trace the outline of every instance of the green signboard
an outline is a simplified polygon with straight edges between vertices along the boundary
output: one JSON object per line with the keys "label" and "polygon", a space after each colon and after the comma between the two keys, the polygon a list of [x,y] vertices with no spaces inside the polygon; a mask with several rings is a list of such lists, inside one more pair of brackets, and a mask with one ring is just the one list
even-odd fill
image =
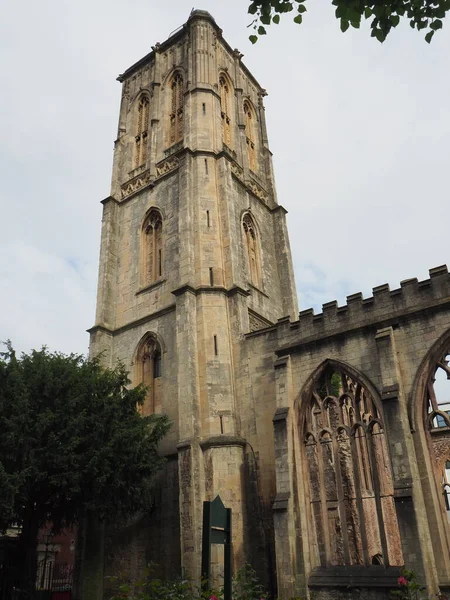
{"label": "green signboard", "polygon": [[232,591],[231,586],[232,579],[231,558],[231,537],[232,511],[224,506],[221,499],[218,495],[212,502],[206,501],[203,504],[203,524],[202,547],[202,578],[205,589],[209,589],[210,584],[211,558],[211,544],[217,544],[224,545],[224,600],[231,600]]}

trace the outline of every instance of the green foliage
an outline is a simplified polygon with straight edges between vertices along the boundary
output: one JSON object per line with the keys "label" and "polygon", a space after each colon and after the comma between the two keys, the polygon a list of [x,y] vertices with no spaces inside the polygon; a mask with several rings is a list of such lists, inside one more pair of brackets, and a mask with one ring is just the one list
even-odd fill
{"label": "green foliage", "polygon": [[[187,578],[165,582],[152,576],[153,566],[149,566],[141,580],[131,581],[124,575],[108,578],[112,585],[116,587],[116,591],[110,600],[223,600],[223,590],[205,589],[204,585],[195,586],[192,581]],[[250,565],[246,564],[237,573],[233,580],[233,600],[264,600],[267,596],[257,577],[255,572]]]}
{"label": "green foliage", "polygon": [[236,575],[233,579],[233,591],[232,595],[235,600],[263,600],[267,594],[263,587],[260,583],[255,570],[247,562],[236,574]]}
{"label": "green foliage", "polygon": [[55,530],[75,523],[87,511],[93,511],[101,518],[125,517],[148,507],[152,477],[162,463],[157,451],[157,445],[170,426],[166,417],[141,417],[136,408],[146,396],[144,387],[128,389],[129,380],[123,365],[112,369],[103,369],[97,359],[89,361],[81,356],[47,352],[45,348],[17,357],[11,345],[7,343],[7,351],[0,355],[0,501],[0,524],[4,528],[14,521],[24,530],[32,523],[34,529],[51,520]]}
{"label": "green foliage", "polygon": [[331,377],[330,384],[331,390],[331,395],[336,397],[337,398],[341,395],[342,391],[342,379],[340,373],[335,372]]}
{"label": "green foliage", "polygon": [[419,584],[415,573],[404,568],[401,575],[398,579],[398,583],[399,589],[392,591],[391,594],[399,600],[425,600],[424,595],[423,595],[426,590],[427,589]]}
{"label": "green foliage", "polygon": [[[336,17],[340,22],[341,31],[345,32],[350,27],[359,28],[362,19],[370,20],[371,36],[382,42],[386,39],[387,35],[399,24],[400,20],[407,20],[412,28],[419,30],[428,30],[424,38],[429,44],[435,32],[443,26],[442,20],[450,9],[450,0],[332,0],[335,10]],[[280,15],[293,11],[298,14],[292,18],[297,23],[302,23],[302,14],[306,12],[305,0],[252,0],[247,11],[255,17],[250,26],[259,34],[250,36],[250,41],[255,44],[259,36],[267,33],[263,25],[278,24],[280,20]]]}

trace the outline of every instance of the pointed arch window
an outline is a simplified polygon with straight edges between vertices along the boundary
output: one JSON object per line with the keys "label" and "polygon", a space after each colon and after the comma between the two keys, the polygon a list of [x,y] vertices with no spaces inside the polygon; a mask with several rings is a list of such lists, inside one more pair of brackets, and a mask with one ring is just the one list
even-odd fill
{"label": "pointed arch window", "polygon": [[182,140],[183,136],[183,122],[184,100],[184,86],[183,77],[180,72],[176,72],[172,78],[171,89],[171,101],[170,124],[170,143],[174,144]]}
{"label": "pointed arch window", "polygon": [[432,368],[426,385],[426,398],[424,415],[425,427],[429,434],[429,442],[433,450],[434,456],[436,484],[442,498],[442,510],[446,511],[448,524],[450,521],[450,344]]}
{"label": "pointed arch window", "polygon": [[248,159],[249,167],[252,171],[256,171],[256,163],[255,140],[255,114],[251,105],[249,101],[246,100],[244,103],[245,131]]}
{"label": "pointed arch window", "polygon": [[[310,507],[317,543],[319,564],[323,567],[345,565],[403,565],[403,560],[393,495],[393,486],[388,452],[381,416],[373,397],[365,387],[342,369],[328,365],[322,372],[305,404],[303,437],[305,442],[305,456],[309,475]],[[384,526],[389,522],[389,530]]]}
{"label": "pointed arch window", "polygon": [[251,215],[247,213],[243,218],[243,229],[248,262],[249,268],[250,280],[253,285],[260,288],[261,286],[261,277],[259,249],[259,244],[256,227]]}
{"label": "pointed arch window", "polygon": [[427,389],[427,408],[426,421],[427,429],[436,429],[446,427],[450,427],[450,383],[447,381],[450,380],[450,347],[434,366],[428,380]]}
{"label": "pointed arch window", "polygon": [[161,362],[161,347],[154,334],[147,334],[140,343],[137,355],[135,367],[137,383],[143,383],[147,388],[146,398],[141,409],[142,415],[148,415],[161,412],[162,373]]}
{"label": "pointed arch window", "polygon": [[135,135],[135,153],[134,168],[144,165],[147,159],[148,134],[149,118],[149,97],[144,93],[140,98],[138,103],[137,110],[136,137]]}
{"label": "pointed arch window", "polygon": [[162,277],[163,271],[163,243],[162,220],[160,212],[156,209],[151,209],[144,221],[142,229],[141,254],[141,286],[144,287],[153,283]]}
{"label": "pointed arch window", "polygon": [[219,82],[221,105],[222,136],[223,142],[226,145],[230,148],[232,148],[232,140],[231,117],[230,85],[226,77],[222,74],[219,78]]}

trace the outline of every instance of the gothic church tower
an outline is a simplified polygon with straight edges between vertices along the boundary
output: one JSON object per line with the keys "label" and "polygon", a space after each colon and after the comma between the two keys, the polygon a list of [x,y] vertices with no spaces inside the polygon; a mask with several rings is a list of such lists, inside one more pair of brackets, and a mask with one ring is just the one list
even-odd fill
{"label": "gothic church tower", "polygon": [[[168,459],[162,479],[158,515],[148,523],[136,523],[132,534],[111,533],[105,555],[113,568],[117,568],[117,549],[122,543],[122,556],[129,556],[127,566],[136,570],[150,559],[164,565],[169,575],[183,566],[194,576],[200,574],[202,503],[220,494],[226,506],[233,508],[233,546],[236,565],[242,561],[248,540],[249,513],[255,510],[249,499],[245,454],[251,423],[246,374],[252,360],[246,353],[245,334],[270,325],[287,316],[299,316],[284,210],[277,203],[263,105],[265,92],[241,61],[242,55],[227,44],[213,18],[205,11],[193,10],[186,24],[121,75],[122,97],[110,195],[104,202],[96,322],[91,331],[91,355],[102,352],[111,366],[121,359],[129,369],[134,384],[144,381],[149,387],[144,413],[166,413],[174,424],[161,449]],[[147,546],[150,539],[157,556],[150,556]]]}

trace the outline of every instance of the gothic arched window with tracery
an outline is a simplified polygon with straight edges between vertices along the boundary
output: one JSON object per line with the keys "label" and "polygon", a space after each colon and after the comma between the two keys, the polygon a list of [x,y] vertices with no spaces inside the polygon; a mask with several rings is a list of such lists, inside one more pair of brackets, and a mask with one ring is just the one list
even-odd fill
{"label": "gothic arched window with tracery", "polygon": [[393,496],[393,484],[389,457],[382,417],[375,401],[368,389],[341,368],[328,365],[322,372],[305,404],[303,426],[306,460],[309,477],[310,505],[317,543],[319,566],[383,565],[403,565],[400,539]]}
{"label": "gothic arched window with tracery", "polygon": [[223,143],[232,149],[232,138],[231,115],[230,83],[223,73],[219,78],[219,82],[221,106],[222,136]]}
{"label": "gothic arched window with tracery", "polygon": [[144,221],[141,236],[141,287],[152,284],[162,277],[163,269],[163,257],[162,218],[160,212],[156,209],[151,209]]}
{"label": "gothic arched window with tracery", "polygon": [[161,402],[162,382],[161,377],[162,373],[161,362],[161,347],[155,335],[150,333],[143,337],[139,345],[136,358],[135,367],[136,383],[143,383],[147,388],[147,394],[143,405],[140,409],[144,416],[161,412]]}
{"label": "gothic arched window with tracery", "polygon": [[147,94],[143,94],[138,101],[135,142],[135,150],[134,169],[145,164],[147,157],[148,136],[149,118],[149,98]]}
{"label": "gothic arched window with tracery", "polygon": [[427,380],[426,391],[426,400],[424,404],[424,424],[429,436],[429,441],[434,451],[434,464],[437,489],[442,492],[442,508],[447,512],[447,519],[450,524],[450,345],[433,366]]}
{"label": "gothic arched window with tracery", "polygon": [[172,78],[171,85],[171,99],[170,122],[170,143],[175,144],[183,139],[183,122],[184,100],[184,86],[183,77],[180,72],[176,72]]}
{"label": "gothic arched window with tracery", "polygon": [[249,270],[250,280],[253,285],[260,288],[261,286],[261,275],[259,249],[259,244],[256,227],[251,215],[247,213],[244,216],[242,222]]}
{"label": "gothic arched window with tracery", "polygon": [[245,121],[245,130],[247,150],[248,159],[249,167],[252,171],[256,171],[256,162],[255,139],[255,114],[250,102],[246,100],[243,105]]}

